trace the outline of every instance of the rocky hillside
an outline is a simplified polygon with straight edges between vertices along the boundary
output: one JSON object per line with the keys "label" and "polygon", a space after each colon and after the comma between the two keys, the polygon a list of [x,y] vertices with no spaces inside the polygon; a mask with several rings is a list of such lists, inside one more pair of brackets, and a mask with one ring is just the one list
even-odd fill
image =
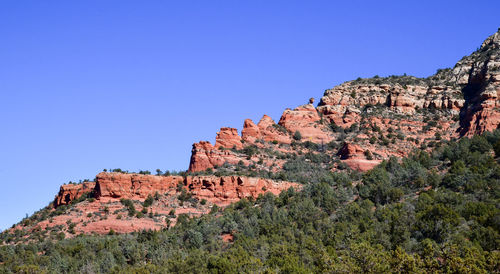
{"label": "rocky hillside", "polygon": [[436,74],[426,78],[418,78],[410,76],[400,76],[378,77],[349,81],[326,91],[318,105],[314,107],[312,99],[308,104],[284,111],[278,123],[265,115],[256,125],[250,118],[244,121],[241,137],[235,128],[223,128],[217,133],[215,146],[206,141],[193,144],[189,172],[216,171],[222,167],[226,170],[236,171],[235,166],[245,166],[256,171],[275,171],[280,169],[286,161],[279,155],[311,152],[315,154],[318,146],[312,144],[313,150],[304,148],[303,143],[313,143],[319,145],[320,149],[328,146],[337,154],[337,158],[329,168],[336,169],[344,164],[354,169],[365,171],[391,156],[404,156],[416,148],[427,149],[442,139],[449,140],[482,133],[496,129],[500,122],[500,114],[498,96],[500,89],[500,30],[486,39],[477,51],[463,58],[451,69],[439,69]]}
{"label": "rocky hillside", "polygon": [[[244,198],[253,199],[268,192],[276,194],[291,187],[299,190],[306,183],[329,183],[333,185],[345,180],[344,175],[350,177],[355,185],[361,182],[359,171],[368,171],[392,156],[403,157],[417,149],[430,151],[446,141],[468,137],[497,129],[500,122],[500,106],[497,98],[500,91],[500,30],[488,38],[477,51],[463,58],[451,69],[442,69],[426,79],[407,76],[376,77],[349,81],[326,91],[316,107],[312,98],[309,103],[293,109],[286,109],[277,123],[265,114],[257,124],[249,119],[244,121],[241,136],[235,128],[224,127],[217,133],[215,144],[205,141],[194,143],[188,172],[173,176],[169,175],[131,174],[121,171],[99,173],[93,182],[63,185],[53,203],[3,233],[11,244],[49,236],[61,238],[84,233],[108,233],[167,228],[176,223],[181,216],[198,216],[227,206]],[[343,191],[349,202],[359,197],[348,183],[349,190]],[[334,173],[345,169],[348,173]]]}
{"label": "rocky hillside", "polygon": [[268,192],[278,194],[282,191],[291,187],[300,188],[300,184],[266,179],[237,176],[226,176],[222,177],[208,176],[166,176],[124,173],[120,172],[102,172],[97,175],[94,182],[86,182],[79,184],[66,184],[61,187],[52,204],[10,229],[13,235],[17,234],[16,241],[36,240],[41,231],[58,238],[60,233],[67,237],[85,233],[98,233],[103,234],[111,232],[122,233],[151,229],[157,230],[175,225],[179,215],[191,216],[200,216],[218,208],[224,207],[243,198],[256,198],[261,194]]}

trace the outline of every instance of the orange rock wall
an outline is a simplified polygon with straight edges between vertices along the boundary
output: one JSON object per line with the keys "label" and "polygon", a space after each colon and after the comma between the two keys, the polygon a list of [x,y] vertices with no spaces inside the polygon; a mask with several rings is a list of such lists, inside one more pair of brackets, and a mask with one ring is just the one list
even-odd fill
{"label": "orange rock wall", "polygon": [[61,190],[55,199],[54,206],[56,207],[63,204],[68,204],[73,200],[78,198],[84,193],[92,191],[94,199],[119,199],[124,198],[138,200],[143,200],[157,192],[162,195],[171,192],[175,192],[179,184],[191,192],[193,196],[199,199],[204,199],[220,206],[226,206],[233,202],[245,197],[256,197],[260,194],[267,192],[278,194],[282,191],[291,187],[300,188],[300,184],[259,178],[253,178],[241,176],[226,176],[222,177],[212,176],[188,176],[184,178],[180,176],[161,176],[134,174],[112,173],[103,172],[96,175],[96,183],[62,185]]}
{"label": "orange rock wall", "polygon": [[88,193],[93,191],[95,187],[95,182],[87,182],[80,184],[72,184],[62,185],[53,203],[55,208],[61,205],[67,205],[72,201],[82,196],[83,194]]}

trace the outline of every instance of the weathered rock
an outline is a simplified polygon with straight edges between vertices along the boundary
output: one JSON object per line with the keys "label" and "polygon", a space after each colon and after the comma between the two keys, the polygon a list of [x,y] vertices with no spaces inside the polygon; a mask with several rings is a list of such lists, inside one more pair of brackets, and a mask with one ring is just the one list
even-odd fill
{"label": "weathered rock", "polygon": [[186,179],[186,184],[190,191],[196,197],[200,199],[205,199],[213,203],[224,206],[241,199],[251,197],[256,198],[260,194],[267,192],[278,194],[282,191],[292,187],[298,188],[301,186],[296,183],[284,182],[277,182],[269,179],[245,177],[241,176],[226,176],[222,177],[210,176],[188,176]]}
{"label": "weathered rock", "polygon": [[242,149],[243,147],[241,140],[242,140],[237,131],[238,130],[234,128],[224,127],[220,129],[220,130],[217,134],[216,139],[215,148],[219,149],[220,147],[231,149],[233,148],[238,149]]}
{"label": "weathered rock", "polygon": [[225,176],[221,177],[213,176],[160,176],[150,175],[100,172],[96,177],[96,182],[81,184],[71,184],[62,186],[60,192],[56,197],[54,205],[57,206],[70,203],[86,192],[92,192],[93,197],[97,199],[130,199],[143,201],[150,195],[170,193],[175,193],[180,185],[188,190],[198,199],[205,199],[210,202],[221,206],[225,206],[242,198],[249,197],[256,197],[260,194],[267,192],[278,194],[282,191],[291,187],[300,188],[300,185],[296,183],[259,178],[254,178],[242,176]]}
{"label": "weathered rock", "polygon": [[267,142],[276,141],[280,143],[288,144],[291,143],[291,139],[289,133],[286,128],[282,127],[274,122],[272,118],[266,115],[264,115],[261,119],[257,125],[258,125],[261,137],[260,138]]}
{"label": "weathered rock", "polygon": [[203,171],[209,168],[213,168],[219,166],[221,166],[226,163],[231,164],[236,164],[241,161],[248,165],[248,160],[238,155],[232,151],[228,149],[217,149],[213,146],[207,141],[199,141],[201,142],[193,144],[193,145],[190,163],[188,171],[191,172]]}
{"label": "weathered rock", "polygon": [[261,138],[260,129],[251,119],[246,119],[244,122],[242,133],[242,138],[245,142],[254,143],[256,140]]}
{"label": "weathered rock", "polygon": [[344,143],[344,144],[340,150],[339,150],[338,154],[342,160],[348,159],[357,158],[363,157],[364,150],[358,145],[350,143]]}
{"label": "weathered rock", "polygon": [[311,103],[306,105],[300,106],[292,110],[288,109],[284,111],[278,124],[285,128],[292,134],[299,130],[304,141],[311,141],[317,143],[327,143],[333,140],[333,133],[320,121],[322,120],[315,107]]}
{"label": "weathered rock", "polygon": [[458,74],[461,82],[466,83],[463,92],[466,99],[465,105],[461,110],[460,134],[469,136],[496,129],[500,123],[500,103],[498,99],[500,91],[500,30],[485,40],[480,49],[469,56],[464,57],[461,61],[458,62],[453,71]]}
{"label": "weathered rock", "polygon": [[104,197],[119,198],[126,198],[145,199],[149,195],[153,195],[157,192],[162,194],[176,187],[178,183],[183,183],[183,177],[179,176],[159,176],[149,175],[133,174],[113,173],[101,172],[96,176],[95,195],[96,198]]}
{"label": "weathered rock", "polygon": [[55,198],[53,204],[55,208],[61,205],[66,205],[70,203],[70,202],[79,198],[84,194],[89,193],[93,191],[95,186],[95,182],[86,182],[79,184],[67,184],[61,186],[59,192]]}

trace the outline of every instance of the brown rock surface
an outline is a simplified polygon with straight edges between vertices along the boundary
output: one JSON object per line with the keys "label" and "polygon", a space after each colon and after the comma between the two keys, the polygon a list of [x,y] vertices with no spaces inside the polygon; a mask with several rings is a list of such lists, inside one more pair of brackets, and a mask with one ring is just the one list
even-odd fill
{"label": "brown rock surface", "polygon": [[[215,148],[208,143],[194,144],[189,171],[200,171],[220,166],[226,163],[234,165],[241,161],[246,165],[255,165],[253,158],[241,153],[221,149],[236,147],[239,151],[248,146],[255,146],[264,150],[273,150],[282,153],[297,153],[297,146],[289,146],[292,142],[292,137],[297,130],[302,136],[301,142],[310,141],[322,146],[333,141],[347,142],[358,150],[357,154],[366,150],[371,151],[377,161],[392,156],[403,156],[417,148],[432,147],[432,143],[443,139],[448,140],[495,130],[500,125],[500,103],[498,99],[500,90],[500,31],[485,40],[480,49],[459,61],[454,68],[440,70],[434,75],[427,78],[419,78],[408,76],[400,76],[378,77],[349,81],[325,91],[318,106],[308,104],[284,111],[278,124],[265,114],[258,124],[248,119],[244,122],[241,139],[235,129],[223,128],[217,135]],[[273,153],[262,153],[257,156],[273,171],[280,167]],[[346,157],[343,153],[338,156],[351,160],[367,160],[361,155],[354,155],[351,146],[347,152],[355,156]],[[281,145],[275,148],[267,146],[265,142]],[[369,165],[364,161],[362,169]],[[240,139],[245,141],[240,145]]]}
{"label": "brown rock surface", "polygon": [[269,142],[273,141],[277,141],[280,143],[288,144],[292,142],[288,132],[286,132],[286,129],[281,127],[277,124],[274,121],[270,116],[264,115],[259,122],[258,125],[261,134],[261,138],[265,141]]}

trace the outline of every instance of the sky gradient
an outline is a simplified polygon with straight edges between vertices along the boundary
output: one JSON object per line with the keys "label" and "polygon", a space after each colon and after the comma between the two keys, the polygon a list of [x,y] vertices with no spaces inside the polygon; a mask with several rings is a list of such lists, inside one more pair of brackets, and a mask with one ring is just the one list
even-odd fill
{"label": "sky gradient", "polygon": [[245,118],[250,118],[257,122],[265,113],[278,121],[283,110],[306,103],[310,97],[320,98],[325,89],[358,77],[397,75],[405,73],[421,77],[429,76],[439,68],[451,67],[462,57],[477,49],[485,38],[495,32],[500,25],[500,1],[438,1],[279,1],[6,1],[0,2],[0,184],[3,195],[0,201],[0,231],[50,203],[62,183],[92,178],[105,168],[120,168],[131,171],[146,170],[185,170],[188,166],[192,142],[203,140],[214,142],[216,132],[223,126],[236,127],[240,132]]}

